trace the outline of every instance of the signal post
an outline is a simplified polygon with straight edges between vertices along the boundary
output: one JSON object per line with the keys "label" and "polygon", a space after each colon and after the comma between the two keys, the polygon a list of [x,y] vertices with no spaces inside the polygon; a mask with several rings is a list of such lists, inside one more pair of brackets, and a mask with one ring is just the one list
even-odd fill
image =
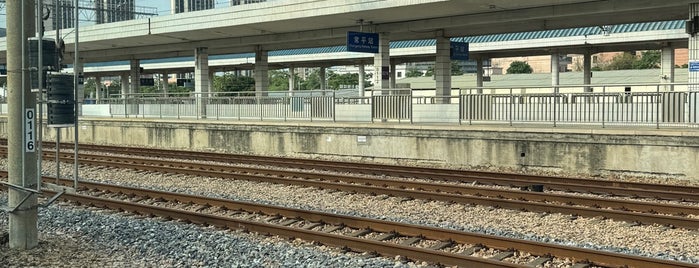
{"label": "signal post", "polygon": [[7,44],[8,116],[8,168],[9,178],[8,205],[6,209],[9,213],[9,242],[10,248],[21,249],[30,249],[38,246],[38,217],[37,213],[38,193],[36,135],[36,99],[36,95],[30,92],[30,77],[28,56],[29,50],[27,38],[35,35],[35,0],[27,0],[23,1],[6,1],[7,21]]}

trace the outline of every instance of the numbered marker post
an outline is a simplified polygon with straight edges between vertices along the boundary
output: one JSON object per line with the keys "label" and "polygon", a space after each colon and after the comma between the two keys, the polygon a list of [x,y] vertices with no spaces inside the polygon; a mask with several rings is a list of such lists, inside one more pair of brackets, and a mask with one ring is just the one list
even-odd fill
{"label": "numbered marker post", "polygon": [[24,125],[25,131],[24,130],[25,136],[25,152],[35,152],[35,113],[34,108],[27,108],[25,111],[25,121]]}

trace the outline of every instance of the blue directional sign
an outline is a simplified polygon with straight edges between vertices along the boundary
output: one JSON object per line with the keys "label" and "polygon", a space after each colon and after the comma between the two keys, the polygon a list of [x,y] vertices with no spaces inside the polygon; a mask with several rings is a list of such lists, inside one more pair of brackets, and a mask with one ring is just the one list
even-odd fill
{"label": "blue directional sign", "polygon": [[469,60],[469,43],[465,42],[451,42],[450,59],[455,60]]}
{"label": "blue directional sign", "polygon": [[377,33],[373,33],[355,32],[349,31],[347,34],[347,51],[355,52],[378,53],[379,49],[379,36]]}
{"label": "blue directional sign", "polygon": [[699,72],[699,61],[689,61],[689,72]]}

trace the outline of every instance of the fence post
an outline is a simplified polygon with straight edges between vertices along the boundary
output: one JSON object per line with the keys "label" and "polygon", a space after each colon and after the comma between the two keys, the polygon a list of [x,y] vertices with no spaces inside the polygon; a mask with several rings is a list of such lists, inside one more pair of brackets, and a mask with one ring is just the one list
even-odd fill
{"label": "fence post", "polygon": [[336,122],[336,93],[337,92],[333,91],[332,100],[331,109],[332,107],[332,118],[333,122]]}
{"label": "fence post", "polygon": [[513,126],[513,118],[514,106],[514,102],[513,89],[511,88],[509,89],[510,97],[510,106],[509,121],[509,125],[512,126]]}
{"label": "fence post", "polygon": [[[602,109],[602,128],[605,128],[606,110],[606,104],[607,102],[605,97],[604,99],[605,101],[603,102]],[[606,85],[603,85],[602,88],[603,92],[603,96],[606,96]]]}
{"label": "fence post", "polygon": [[463,106],[464,102],[463,93],[463,89],[460,89],[459,92],[459,106],[458,113],[459,111],[458,118],[458,124],[461,125],[462,125],[463,115]]}
{"label": "fence post", "polygon": [[661,97],[659,91],[660,85],[657,85],[656,88],[656,125],[656,129],[659,129],[660,111],[661,111],[660,108]]}
{"label": "fence post", "polygon": [[554,87],[553,90],[553,127],[556,127],[556,123],[558,120],[558,87]]}
{"label": "fence post", "polygon": [[[410,124],[413,124],[413,107],[412,103],[413,97],[412,90],[410,90],[409,98],[407,103],[408,103],[409,107],[410,106],[408,111],[409,111]],[[451,93],[451,90],[450,91]]]}

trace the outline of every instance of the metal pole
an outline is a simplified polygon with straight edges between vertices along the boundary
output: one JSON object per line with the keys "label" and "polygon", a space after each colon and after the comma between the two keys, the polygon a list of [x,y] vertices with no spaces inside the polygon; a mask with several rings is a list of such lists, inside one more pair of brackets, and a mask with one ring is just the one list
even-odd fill
{"label": "metal pole", "polygon": [[78,118],[80,106],[79,103],[79,84],[80,74],[78,70],[82,71],[82,68],[78,68],[80,63],[79,58],[79,39],[78,41],[79,33],[79,0],[74,0],[75,8],[75,25],[74,60],[73,64],[74,68],[74,105],[75,109],[74,126],[74,188],[77,189],[78,185],[78,177],[79,173],[78,170],[79,160],[78,162],[79,139]]}
{"label": "metal pole", "polygon": [[57,127],[53,129],[57,130],[56,131],[55,153],[56,174],[56,184],[59,184],[60,180],[60,159],[59,157],[60,151],[61,127]]}
{"label": "metal pole", "polygon": [[[606,99],[607,98],[602,99],[604,100],[602,107],[602,128],[605,128],[606,110],[607,104],[606,106],[607,101],[603,99]],[[606,97],[606,86],[602,86],[602,89],[603,95],[601,95]]]}
{"label": "metal pole", "polygon": [[[43,1],[38,1],[36,5],[36,23],[38,42],[38,71],[38,86],[39,90],[37,93],[37,100],[38,110],[36,123],[36,152],[40,155],[42,155],[43,129],[42,119],[43,107],[43,98],[44,82],[45,76],[42,74],[44,69],[43,64]],[[41,191],[42,173],[42,157],[37,157],[37,191]]]}
{"label": "metal pole", "polygon": [[[26,60],[27,56],[26,45],[28,36],[33,36],[35,32],[34,19],[34,9],[25,6],[33,7],[35,2],[31,0],[26,1],[7,1],[6,5],[7,23],[7,38],[8,100],[8,182],[21,188],[32,190],[37,188],[36,174],[37,168],[36,153],[35,148],[30,147],[31,137],[28,141],[28,130],[33,131],[33,123],[28,120],[29,109],[33,109],[36,104],[36,97],[26,93],[29,89]],[[38,246],[38,217],[36,205],[38,201],[38,197],[29,191],[10,187],[8,191],[8,207],[15,210],[9,213],[9,247],[15,249],[30,249]]]}
{"label": "metal pole", "polygon": [[657,85],[656,88],[656,129],[659,129],[660,127],[660,106],[661,96],[659,93],[659,91],[660,85]]}

